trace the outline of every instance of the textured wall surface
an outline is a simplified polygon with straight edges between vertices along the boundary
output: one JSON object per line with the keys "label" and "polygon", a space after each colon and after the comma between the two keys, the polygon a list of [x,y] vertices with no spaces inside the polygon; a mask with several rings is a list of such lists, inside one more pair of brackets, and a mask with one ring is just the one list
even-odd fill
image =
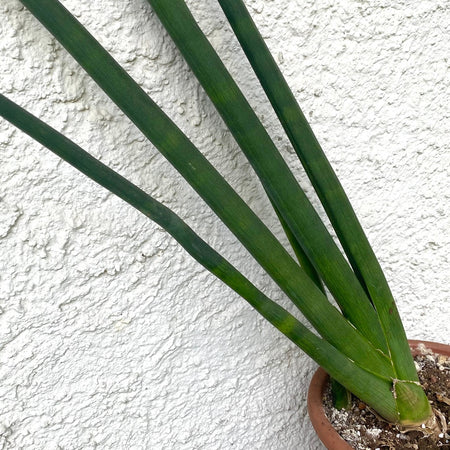
{"label": "textured wall surface", "polygon": [[[0,125],[0,449],[284,449],[322,449],[306,415],[306,391],[315,365],[234,294],[195,263],[168,235],[135,211],[100,188],[2,120]],[[394,291],[409,337],[449,342],[450,161],[449,76],[450,7],[447,0],[419,1],[246,0],[246,2],[341,179],[371,241]],[[287,304],[286,300],[180,177],[17,0],[0,1],[0,90],[175,210],[273,298]],[[283,237],[261,189],[224,126],[145,0],[64,0],[65,4],[179,125],[277,234]],[[215,1],[189,1],[195,16],[248,97],[308,192],[312,193],[283,134]]]}

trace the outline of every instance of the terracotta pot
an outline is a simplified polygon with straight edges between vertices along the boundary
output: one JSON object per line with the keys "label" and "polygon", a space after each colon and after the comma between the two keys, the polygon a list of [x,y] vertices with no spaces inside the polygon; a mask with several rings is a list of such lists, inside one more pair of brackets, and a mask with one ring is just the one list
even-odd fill
{"label": "terracotta pot", "polygon": [[[314,375],[311,381],[308,393],[308,412],[313,426],[319,438],[328,450],[353,450],[353,448],[343,439],[333,427],[326,416],[322,401],[324,391],[328,384],[329,378],[328,374],[320,367]],[[418,346],[421,342],[435,353],[450,356],[450,345],[443,344],[425,341],[413,340],[408,340],[414,356]]]}

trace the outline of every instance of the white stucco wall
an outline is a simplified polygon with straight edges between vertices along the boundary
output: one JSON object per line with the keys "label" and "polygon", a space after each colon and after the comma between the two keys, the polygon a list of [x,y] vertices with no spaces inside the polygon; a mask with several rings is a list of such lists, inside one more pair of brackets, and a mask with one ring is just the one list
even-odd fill
{"label": "white stucco wall", "polygon": [[[0,449],[271,449],[276,450],[321,449],[306,415],[306,390],[315,365],[236,296],[194,262],[160,229],[0,119]],[[450,7],[447,0],[419,1],[246,0],[248,6],[337,171],[364,226],[394,291],[409,337],[449,342],[450,159],[449,72]],[[42,118],[175,210],[273,298],[288,304],[269,280],[175,172],[17,0],[2,0],[0,7],[0,91]],[[276,232],[282,236],[266,199],[220,119],[144,0],[64,0],[65,4],[179,125]],[[189,1],[195,15],[292,165],[299,166],[215,1]]]}

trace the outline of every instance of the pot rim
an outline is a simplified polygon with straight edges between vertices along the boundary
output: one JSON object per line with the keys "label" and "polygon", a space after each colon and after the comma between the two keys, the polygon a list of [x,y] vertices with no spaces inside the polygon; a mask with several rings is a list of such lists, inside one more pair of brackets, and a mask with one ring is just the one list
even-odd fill
{"label": "pot rim", "polygon": [[[308,392],[307,404],[308,412],[311,422],[319,438],[328,450],[354,450],[339,434],[334,428],[326,416],[322,401],[323,394],[328,382],[329,376],[325,370],[319,367],[312,377]],[[414,354],[419,345],[423,344],[437,354],[444,354],[450,356],[450,345],[422,340],[408,340],[411,349]]]}

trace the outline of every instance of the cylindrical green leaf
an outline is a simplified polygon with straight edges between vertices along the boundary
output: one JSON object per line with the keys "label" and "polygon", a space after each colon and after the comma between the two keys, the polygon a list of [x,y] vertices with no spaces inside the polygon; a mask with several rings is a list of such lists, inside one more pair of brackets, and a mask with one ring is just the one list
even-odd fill
{"label": "cylindrical green leaf", "polygon": [[363,230],[344,191],[321,147],[283,76],[246,8],[242,0],[218,0],[272,105],[304,167],[327,213],[341,243],[355,271],[375,306],[386,338],[397,376],[407,380],[417,380],[417,376],[410,353],[406,337],[397,308],[383,273]]}
{"label": "cylindrical green leaf", "polygon": [[392,377],[392,367],[386,355],[379,351],[341,315],[281,245],[271,232],[189,140],[92,36],[57,0],[20,0],[42,22],[108,95],[172,164],[201,196],[298,307],[309,321],[325,339],[356,363],[370,371],[384,377]]}
{"label": "cylindrical green leaf", "polygon": [[268,298],[227,261],[203,240],[183,221],[173,212],[114,171],[93,157],[67,138],[0,94],[0,115],[25,132],[84,174],[122,199],[164,228],[182,245],[189,254],[245,299],[270,322],[323,367],[351,389],[389,420],[395,420],[396,416],[395,404],[390,387],[390,381],[376,376],[362,369],[325,341],[316,336],[287,311]]}
{"label": "cylindrical green leaf", "polygon": [[295,178],[258,118],[211,45],[202,32],[183,0],[148,0],[227,125],[260,179],[271,200],[308,257],[336,300],[346,317],[380,350],[387,351],[385,340],[378,318],[364,290],[323,223],[297,182]]}

